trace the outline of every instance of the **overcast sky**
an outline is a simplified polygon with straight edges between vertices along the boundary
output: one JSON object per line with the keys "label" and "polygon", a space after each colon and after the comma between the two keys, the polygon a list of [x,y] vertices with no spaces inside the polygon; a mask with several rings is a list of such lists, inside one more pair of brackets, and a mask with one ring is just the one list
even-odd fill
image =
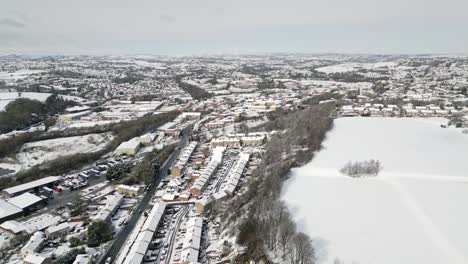
{"label": "overcast sky", "polygon": [[0,53],[49,54],[163,54],[174,55],[240,53],[301,52],[311,53],[332,52],[357,53],[468,53],[468,0],[271,0],[104,0],[0,0]]}

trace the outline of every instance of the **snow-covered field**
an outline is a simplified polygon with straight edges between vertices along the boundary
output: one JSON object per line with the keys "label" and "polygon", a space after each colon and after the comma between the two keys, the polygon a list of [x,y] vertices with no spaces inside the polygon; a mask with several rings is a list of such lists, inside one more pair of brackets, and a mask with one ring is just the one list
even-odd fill
{"label": "snow-covered field", "polygon": [[61,138],[46,140],[24,144],[17,155],[17,159],[24,169],[48,161],[53,160],[59,157],[81,153],[92,152],[96,151],[104,147],[113,137],[108,133],[104,133],[100,134],[88,134],[90,135]]}
{"label": "snow-covered field", "polygon": [[322,72],[325,73],[340,73],[356,71],[360,69],[367,69],[367,70],[376,68],[385,67],[392,67],[396,66],[396,62],[379,62],[377,63],[348,63],[329,66],[317,68],[316,71]]}
{"label": "snow-covered field", "polygon": [[40,73],[45,72],[42,70],[19,70],[15,72],[1,72],[0,70],[0,80],[16,80],[23,79],[31,75]]}
{"label": "snow-covered field", "polygon": [[[301,230],[310,235],[318,251],[319,263],[332,263],[337,257],[347,263],[374,264],[412,264],[416,263],[435,264],[449,263],[454,264],[468,263],[468,212],[466,205],[468,198],[468,135],[462,134],[459,129],[451,128],[444,129],[439,126],[447,120],[440,119],[349,118],[335,120],[335,128],[328,134],[323,148],[309,164],[293,170],[292,177],[287,183],[283,191],[283,198],[290,208]],[[373,158],[382,161],[384,169],[377,177],[355,179],[342,175],[337,171],[349,160],[366,160]]]}

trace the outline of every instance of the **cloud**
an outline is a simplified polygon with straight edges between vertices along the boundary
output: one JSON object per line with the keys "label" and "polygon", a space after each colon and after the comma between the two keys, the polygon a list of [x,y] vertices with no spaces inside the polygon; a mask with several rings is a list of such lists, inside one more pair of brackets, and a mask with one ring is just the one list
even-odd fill
{"label": "cloud", "polygon": [[12,28],[25,28],[26,26],[26,24],[18,20],[11,18],[2,18],[4,19],[0,19],[0,26],[2,26]]}
{"label": "cloud", "polygon": [[171,23],[176,21],[176,18],[172,16],[168,15],[161,15],[160,18],[160,20],[166,22]]}

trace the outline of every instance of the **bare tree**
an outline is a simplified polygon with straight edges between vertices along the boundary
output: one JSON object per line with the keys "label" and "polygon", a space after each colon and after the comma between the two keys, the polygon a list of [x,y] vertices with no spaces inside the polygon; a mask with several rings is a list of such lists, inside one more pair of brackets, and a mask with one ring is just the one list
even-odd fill
{"label": "bare tree", "polygon": [[287,245],[291,241],[293,237],[296,232],[296,225],[291,219],[289,216],[289,213],[287,213],[287,216],[282,218],[279,226],[279,230],[278,234],[279,238],[279,242],[282,252],[282,258],[285,259],[285,256],[289,253]]}
{"label": "bare tree", "polygon": [[290,244],[291,249],[289,255],[291,264],[311,264],[315,263],[315,259],[314,250],[311,241],[307,235],[301,232],[295,235],[292,240]]}

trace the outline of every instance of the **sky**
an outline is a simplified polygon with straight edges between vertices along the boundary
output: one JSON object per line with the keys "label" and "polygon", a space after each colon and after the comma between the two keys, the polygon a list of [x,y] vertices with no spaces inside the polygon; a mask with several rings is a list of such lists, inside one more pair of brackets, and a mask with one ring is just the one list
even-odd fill
{"label": "sky", "polygon": [[419,54],[424,53],[451,54],[468,53],[468,0],[282,0],[126,0],[82,0],[78,1],[50,0],[0,0],[0,54],[26,54],[37,55],[60,54],[68,55],[83,54],[150,54],[173,55],[267,53],[285,52],[300,53]]}

